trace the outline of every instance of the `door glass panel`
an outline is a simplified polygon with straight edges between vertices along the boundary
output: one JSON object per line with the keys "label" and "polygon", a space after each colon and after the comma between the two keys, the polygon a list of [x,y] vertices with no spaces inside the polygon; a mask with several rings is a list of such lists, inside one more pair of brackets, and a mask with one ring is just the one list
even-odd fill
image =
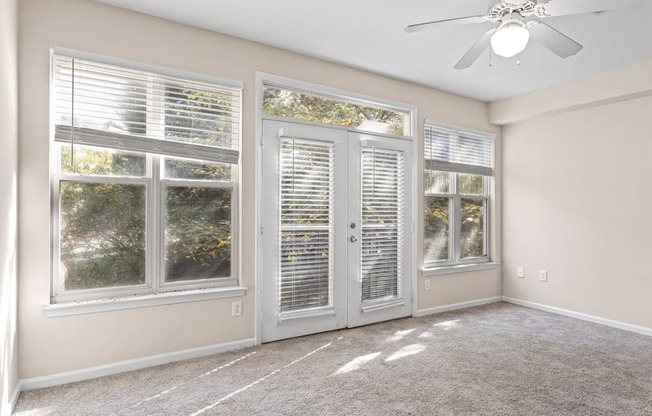
{"label": "door glass panel", "polygon": [[375,148],[363,148],[361,164],[362,200],[362,239],[361,268],[362,302],[367,302],[401,297],[402,265],[403,201],[403,178],[404,158],[402,152]]}
{"label": "door glass panel", "polygon": [[333,194],[334,143],[292,139],[282,139],[280,149],[280,196],[281,200],[280,239],[279,308],[280,313],[316,308],[332,306]]}

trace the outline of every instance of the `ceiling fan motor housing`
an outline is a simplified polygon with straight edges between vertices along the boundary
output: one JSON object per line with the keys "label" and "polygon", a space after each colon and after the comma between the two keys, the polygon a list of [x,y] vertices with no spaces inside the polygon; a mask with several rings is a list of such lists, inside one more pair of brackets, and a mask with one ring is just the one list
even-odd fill
{"label": "ceiling fan motor housing", "polygon": [[517,14],[522,18],[533,15],[537,15],[540,8],[537,5],[537,1],[527,0],[499,0],[491,3],[492,5],[488,13],[488,21],[499,22],[506,20],[505,17]]}

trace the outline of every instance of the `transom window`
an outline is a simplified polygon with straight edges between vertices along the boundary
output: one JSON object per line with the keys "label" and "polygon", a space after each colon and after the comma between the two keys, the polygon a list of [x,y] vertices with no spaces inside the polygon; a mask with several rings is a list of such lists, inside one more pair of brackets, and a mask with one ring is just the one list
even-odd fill
{"label": "transom window", "polygon": [[385,107],[378,104],[364,103],[296,89],[265,84],[263,95],[263,115],[272,116],[352,128],[363,131],[404,136],[410,136],[410,111]]}
{"label": "transom window", "polygon": [[424,182],[425,186],[424,209],[424,263],[426,268],[439,267],[448,265],[481,263],[489,261],[488,248],[488,215],[490,180],[493,175],[493,136],[488,133],[473,132],[426,123],[425,128],[425,163]]}
{"label": "transom window", "polygon": [[237,285],[236,236],[241,87],[176,77],[60,55],[54,55],[53,100],[54,142],[52,146],[53,168],[54,221],[53,238],[54,254],[53,301],[71,301],[155,293],[166,291]]}

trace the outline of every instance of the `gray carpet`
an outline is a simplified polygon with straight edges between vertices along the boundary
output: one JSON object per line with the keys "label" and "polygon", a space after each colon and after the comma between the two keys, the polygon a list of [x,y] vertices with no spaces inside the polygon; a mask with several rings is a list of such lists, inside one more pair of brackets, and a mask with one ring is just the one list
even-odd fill
{"label": "gray carpet", "polygon": [[408,318],[360,328],[327,333],[267,344],[262,346],[68,385],[22,393],[15,411],[16,416],[59,415],[627,415],[652,415],[652,338],[615,329],[504,303],[490,305],[421,318]]}

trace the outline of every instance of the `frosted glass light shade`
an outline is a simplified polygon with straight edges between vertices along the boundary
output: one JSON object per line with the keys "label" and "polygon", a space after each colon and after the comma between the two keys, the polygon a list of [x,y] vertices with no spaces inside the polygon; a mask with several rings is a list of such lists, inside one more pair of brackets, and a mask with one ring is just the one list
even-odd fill
{"label": "frosted glass light shade", "polygon": [[508,25],[498,30],[491,38],[491,45],[494,52],[498,55],[508,58],[512,57],[523,51],[527,45],[530,35],[528,30],[524,27],[517,25]]}

